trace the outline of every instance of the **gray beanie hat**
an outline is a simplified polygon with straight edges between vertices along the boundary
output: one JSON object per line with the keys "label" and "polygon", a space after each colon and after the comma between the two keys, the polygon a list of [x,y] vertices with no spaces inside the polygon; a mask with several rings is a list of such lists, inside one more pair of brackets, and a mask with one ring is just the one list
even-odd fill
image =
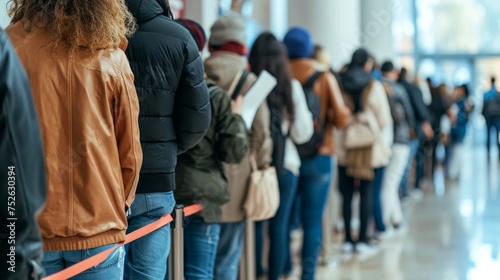
{"label": "gray beanie hat", "polygon": [[232,13],[219,17],[211,28],[211,34],[209,40],[209,46],[221,46],[227,42],[234,41],[246,46],[246,35],[245,24],[244,20],[242,16],[236,13]]}

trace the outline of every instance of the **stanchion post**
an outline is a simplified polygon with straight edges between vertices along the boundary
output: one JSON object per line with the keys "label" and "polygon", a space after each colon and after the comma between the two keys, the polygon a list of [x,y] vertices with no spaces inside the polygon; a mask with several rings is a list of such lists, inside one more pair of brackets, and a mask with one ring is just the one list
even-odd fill
{"label": "stanchion post", "polygon": [[168,272],[169,276],[169,280],[184,280],[184,268],[183,264],[184,258],[184,242],[183,238],[184,216],[184,205],[180,204],[176,205],[172,214],[174,219],[171,225],[171,250],[169,258],[169,267]]}

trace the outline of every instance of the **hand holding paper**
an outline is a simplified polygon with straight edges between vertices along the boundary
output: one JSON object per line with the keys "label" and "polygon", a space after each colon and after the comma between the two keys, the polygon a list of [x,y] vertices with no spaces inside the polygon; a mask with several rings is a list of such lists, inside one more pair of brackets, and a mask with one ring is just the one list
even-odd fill
{"label": "hand holding paper", "polygon": [[247,128],[250,129],[258,109],[262,103],[263,103],[274,88],[277,83],[276,79],[269,73],[267,71],[263,70],[256,81],[253,85],[244,96],[244,106],[242,116],[243,119]]}

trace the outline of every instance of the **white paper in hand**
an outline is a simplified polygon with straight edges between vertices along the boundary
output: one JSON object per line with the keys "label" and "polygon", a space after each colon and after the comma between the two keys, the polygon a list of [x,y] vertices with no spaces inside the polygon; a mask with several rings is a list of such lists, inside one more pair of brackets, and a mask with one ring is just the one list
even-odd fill
{"label": "white paper in hand", "polygon": [[261,104],[265,101],[267,97],[274,88],[277,83],[276,79],[271,74],[264,70],[263,70],[256,81],[253,85],[244,96],[244,106],[242,114],[242,117],[248,130],[250,130],[257,111]]}

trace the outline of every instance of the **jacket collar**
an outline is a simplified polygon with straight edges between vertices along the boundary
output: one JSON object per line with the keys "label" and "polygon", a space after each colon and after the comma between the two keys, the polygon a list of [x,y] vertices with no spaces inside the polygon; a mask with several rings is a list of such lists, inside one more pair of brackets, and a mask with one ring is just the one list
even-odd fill
{"label": "jacket collar", "polygon": [[235,54],[230,52],[222,51],[218,51],[211,54],[210,58],[207,58],[204,64],[206,73],[209,78],[213,80],[222,88],[227,90],[232,82],[237,73],[242,69],[247,69],[248,63],[246,57]]}
{"label": "jacket collar", "polygon": [[127,5],[129,9],[132,14],[136,19],[138,23],[146,22],[160,15],[164,15],[170,18],[170,7],[167,5],[165,0],[126,0]]}

